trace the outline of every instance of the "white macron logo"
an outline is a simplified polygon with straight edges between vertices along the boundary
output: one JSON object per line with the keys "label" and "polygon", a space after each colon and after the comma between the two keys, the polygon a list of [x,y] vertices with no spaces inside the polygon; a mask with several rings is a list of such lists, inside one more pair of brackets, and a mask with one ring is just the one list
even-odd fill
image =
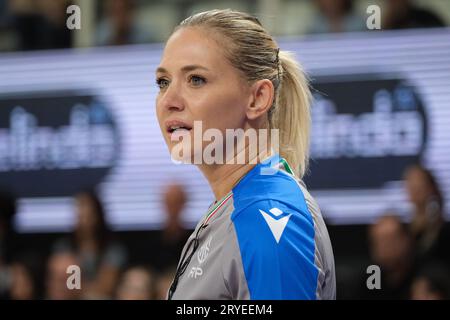
{"label": "white macron logo", "polygon": [[277,218],[284,212],[277,208],[273,208],[268,211],[273,215],[271,215],[259,209],[260,212],[264,218],[273,234],[277,243],[279,243],[279,241],[286,226],[288,222],[290,217],[293,214],[290,214],[287,216],[277,219]]}

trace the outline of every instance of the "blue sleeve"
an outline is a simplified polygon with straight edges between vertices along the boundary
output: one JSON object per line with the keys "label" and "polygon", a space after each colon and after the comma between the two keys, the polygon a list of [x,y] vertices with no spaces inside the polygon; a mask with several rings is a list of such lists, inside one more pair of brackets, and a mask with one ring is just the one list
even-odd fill
{"label": "blue sleeve", "polygon": [[260,200],[241,210],[233,213],[232,219],[236,231],[241,258],[251,299],[259,300],[264,299],[316,299],[316,292],[318,272],[315,262],[314,224],[311,216],[307,211],[287,205],[280,201],[272,200]]}

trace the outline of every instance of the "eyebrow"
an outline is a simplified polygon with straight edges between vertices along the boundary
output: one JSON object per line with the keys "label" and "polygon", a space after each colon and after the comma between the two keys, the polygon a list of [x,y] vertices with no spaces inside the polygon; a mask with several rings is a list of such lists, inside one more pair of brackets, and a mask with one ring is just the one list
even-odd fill
{"label": "eyebrow", "polygon": [[[206,71],[209,71],[209,69],[200,65],[188,65],[183,67],[182,66],[181,71],[184,73],[192,71],[196,69],[202,69]],[[169,73],[166,69],[162,67],[158,67],[156,71],[158,73]]]}

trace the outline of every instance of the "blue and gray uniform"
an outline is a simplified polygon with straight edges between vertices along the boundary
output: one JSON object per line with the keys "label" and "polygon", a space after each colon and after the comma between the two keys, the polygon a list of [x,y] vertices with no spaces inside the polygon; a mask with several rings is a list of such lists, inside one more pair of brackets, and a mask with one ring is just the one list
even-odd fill
{"label": "blue and gray uniform", "polygon": [[211,206],[192,234],[183,250],[179,268],[184,264],[184,272],[176,278],[176,287],[171,299],[335,299],[336,285],[333,253],[327,229],[318,206],[301,181],[284,170],[277,170],[271,174],[264,174],[264,169],[269,169],[274,157],[257,165],[220,201]]}

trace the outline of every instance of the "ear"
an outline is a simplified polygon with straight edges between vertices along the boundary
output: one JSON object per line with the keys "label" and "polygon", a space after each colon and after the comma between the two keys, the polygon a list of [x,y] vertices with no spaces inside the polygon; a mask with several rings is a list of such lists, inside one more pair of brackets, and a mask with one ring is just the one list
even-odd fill
{"label": "ear", "polygon": [[246,110],[246,114],[248,119],[253,120],[268,112],[268,111],[272,105],[274,97],[274,87],[271,81],[267,79],[262,79],[264,80],[259,80],[254,83],[251,88],[251,93],[252,97],[251,102],[248,106]]}

